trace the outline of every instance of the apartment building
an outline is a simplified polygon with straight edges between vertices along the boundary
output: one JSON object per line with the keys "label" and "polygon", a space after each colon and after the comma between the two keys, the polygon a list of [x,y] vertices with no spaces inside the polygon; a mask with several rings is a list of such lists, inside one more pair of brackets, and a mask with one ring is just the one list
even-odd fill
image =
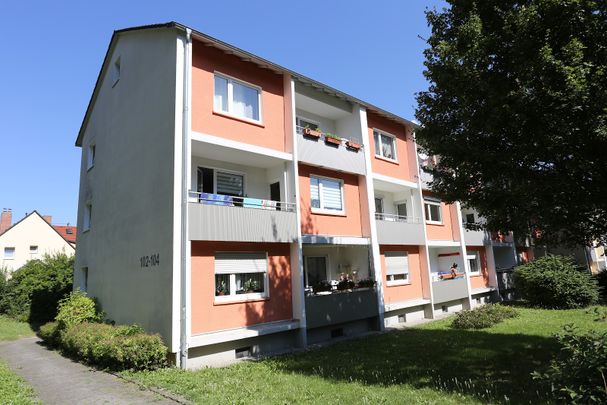
{"label": "apartment building", "polygon": [[189,368],[232,361],[236,358],[290,350],[344,336],[349,336],[472,307],[496,293],[495,244],[464,231],[460,204],[445,205],[432,194],[423,178],[414,137],[415,124],[363,101],[177,23],[130,28],[114,32],[75,145],[82,147],[75,284],[98,298],[108,317],[119,323],[135,323],[162,335],[179,366]]}

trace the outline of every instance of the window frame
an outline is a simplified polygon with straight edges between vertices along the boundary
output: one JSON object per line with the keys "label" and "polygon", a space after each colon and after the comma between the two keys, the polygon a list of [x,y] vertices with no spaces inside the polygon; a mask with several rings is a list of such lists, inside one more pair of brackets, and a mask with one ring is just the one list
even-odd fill
{"label": "window frame", "polygon": [[112,88],[116,86],[120,79],[121,73],[121,57],[119,56],[113,61],[111,72]]}
{"label": "window frame", "polygon": [[[213,277],[213,290],[214,304],[233,303],[252,301],[268,300],[270,298],[269,283],[269,259],[268,251],[216,251],[213,256],[214,260]],[[264,293],[252,293],[236,294],[236,274],[251,274],[246,272],[222,273],[229,275],[230,285],[230,295],[216,295],[217,288],[215,279],[217,275],[216,270],[216,256],[221,253],[234,254],[246,254],[263,253],[265,257],[265,272],[258,272],[264,274]]]}
{"label": "window frame", "polygon": [[[468,266],[470,276],[480,276],[482,273],[480,256],[479,252],[475,251],[472,252],[474,253],[467,252],[466,258]],[[476,260],[477,262],[477,269],[479,269],[475,272],[471,271],[470,260]]]}
{"label": "window frame", "polygon": [[[375,152],[375,158],[385,160],[394,163],[398,163],[397,141],[397,137],[394,135],[379,129],[373,127],[373,137],[374,139],[376,131],[378,135],[379,145],[379,152],[375,146],[375,141],[373,138],[373,141]],[[394,153],[394,158],[390,158],[383,155],[382,140],[382,136],[389,137],[392,141],[392,145]]]}
{"label": "window frame", "polygon": [[[396,286],[409,285],[411,284],[410,275],[410,271],[409,264],[410,266],[409,255],[409,251],[388,251],[383,253],[384,255],[384,261],[386,274],[385,276],[386,282],[386,286]],[[407,267],[406,271],[397,274],[404,274],[406,279],[394,279],[394,274],[387,274],[388,269],[387,267],[386,258],[391,255],[396,255],[399,254],[406,256]],[[392,277],[392,279],[389,278]]]}
{"label": "window frame", "polygon": [[[424,198],[424,217],[426,224],[443,225],[442,201],[435,200]],[[439,206],[439,217],[440,217],[438,221],[431,218],[431,213],[429,210],[429,205]]]}
{"label": "window frame", "polygon": [[[3,250],[3,260],[15,260],[16,248],[13,246],[5,246]],[[9,256],[7,256],[7,250],[12,250],[12,254]]]}
{"label": "window frame", "polygon": [[315,120],[311,119],[310,119],[304,116],[298,115],[296,115],[296,126],[298,127],[305,128],[305,126],[301,125],[301,120],[306,121],[307,123],[316,125],[317,129],[315,130],[322,132],[320,124],[321,123]]}
{"label": "window frame", "polygon": [[91,229],[92,221],[92,204],[91,202],[87,202],[84,207],[83,220],[83,233],[87,232]]}
{"label": "window frame", "polygon": [[[314,174],[310,174],[310,206],[312,213],[345,216],[346,208],[345,204],[344,191],[344,183],[343,179],[333,178]],[[320,207],[318,208],[312,206],[312,187],[311,185],[313,177],[320,180],[323,179],[331,181],[336,181],[340,183],[341,203],[342,207],[340,211],[323,208],[322,183],[319,181],[319,195]]]}
{"label": "window frame", "polygon": [[218,167],[211,166],[202,164],[196,164],[196,178],[195,176],[196,183],[194,188],[198,193],[198,180],[197,176],[199,175],[199,169],[208,169],[213,170],[213,194],[217,194],[217,172],[221,172],[229,174],[237,175],[242,176],[243,180],[243,193],[242,197],[246,197],[247,185],[247,173],[233,170],[225,169]]}
{"label": "window frame", "polygon": [[87,171],[91,170],[94,166],[95,162],[96,150],[96,145],[93,141],[87,148],[86,156],[87,160]]}
{"label": "window frame", "polygon": [[[259,125],[263,125],[262,87],[245,81],[218,71],[214,71],[213,82],[213,112],[217,114],[224,115],[255,124]],[[239,84],[256,90],[258,94],[258,112],[259,120],[254,119],[238,115],[233,112],[233,81]],[[217,76],[227,80],[227,111],[220,110],[216,109],[215,102],[215,77]]]}
{"label": "window frame", "polygon": [[[29,247],[29,251],[30,255],[37,255],[39,252],[39,245],[30,245]],[[34,248],[36,249],[31,249]]]}

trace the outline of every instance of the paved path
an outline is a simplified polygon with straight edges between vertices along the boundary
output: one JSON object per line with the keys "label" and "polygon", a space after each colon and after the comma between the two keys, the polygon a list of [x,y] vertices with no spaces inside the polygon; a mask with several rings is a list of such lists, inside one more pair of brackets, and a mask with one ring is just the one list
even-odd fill
{"label": "paved path", "polygon": [[161,405],[177,403],[150,391],[140,389],[137,385],[129,383],[113,375],[92,369],[63,357],[56,352],[47,349],[39,344],[40,340],[35,337],[0,343],[0,356],[9,366],[16,373],[26,380],[32,387],[41,401],[45,404],[53,405],[76,404],[151,404]]}

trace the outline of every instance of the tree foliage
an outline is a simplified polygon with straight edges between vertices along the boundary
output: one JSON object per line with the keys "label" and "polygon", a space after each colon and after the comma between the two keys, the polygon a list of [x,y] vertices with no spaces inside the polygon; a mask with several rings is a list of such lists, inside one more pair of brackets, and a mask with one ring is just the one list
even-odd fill
{"label": "tree foliage", "polygon": [[607,171],[604,164],[607,147],[607,2],[603,0],[448,0],[450,8],[426,12],[432,31],[425,54],[425,75],[430,84],[428,90],[418,94],[416,117],[424,126],[417,131],[418,142],[427,154],[440,156],[438,163],[430,170],[433,175],[432,190],[448,202],[459,201],[478,210],[491,229],[511,230],[525,234],[532,232],[548,242],[586,243],[592,240],[607,241]]}

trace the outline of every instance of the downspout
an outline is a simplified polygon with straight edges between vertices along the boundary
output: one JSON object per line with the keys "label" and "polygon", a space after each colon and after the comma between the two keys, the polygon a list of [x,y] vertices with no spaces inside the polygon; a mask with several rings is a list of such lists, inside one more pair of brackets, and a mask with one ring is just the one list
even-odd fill
{"label": "downspout", "polygon": [[188,181],[188,165],[190,149],[189,147],[190,115],[191,63],[190,57],[191,41],[191,29],[186,28],[186,38],[184,46],[183,99],[182,138],[182,157],[181,180],[182,184],[181,191],[182,195],[181,208],[181,253],[180,286],[180,359],[179,364],[181,369],[186,369],[188,356],[188,302],[187,295],[188,287],[188,251],[187,247],[188,241],[187,227],[188,215],[188,192],[189,188]]}

